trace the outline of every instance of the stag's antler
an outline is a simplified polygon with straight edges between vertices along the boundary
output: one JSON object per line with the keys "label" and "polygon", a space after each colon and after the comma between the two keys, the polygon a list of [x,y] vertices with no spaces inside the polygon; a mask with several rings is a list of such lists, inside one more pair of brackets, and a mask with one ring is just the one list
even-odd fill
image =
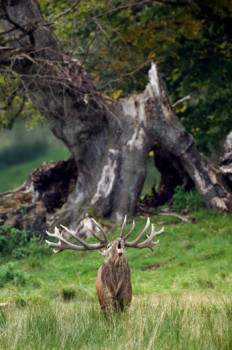
{"label": "stag's antler", "polygon": [[[93,219],[91,219],[94,224],[101,232],[104,238],[99,237],[94,231],[89,228],[89,230],[95,239],[99,240],[99,243],[91,244],[87,243],[79,237],[66,227],[62,225],[60,225],[63,229],[69,233],[80,245],[67,241],[59,231],[59,230],[56,226],[54,234],[47,231],[47,235],[54,238],[58,239],[58,242],[51,242],[46,240],[47,244],[54,247],[58,247],[60,249],[54,250],[55,254],[67,249],[80,251],[91,250],[97,250],[103,248],[107,246],[109,242],[105,232],[99,224]],[[145,227],[135,240],[128,242],[126,241],[134,230],[135,226],[135,222],[132,223],[132,227],[125,237],[123,237],[126,224],[127,220],[127,216],[125,216],[123,224],[121,230],[120,238],[124,239],[124,245],[128,247],[132,247],[141,249],[146,247],[153,250],[154,245],[158,244],[159,240],[155,242],[153,241],[154,237],[160,234],[164,231],[164,228],[157,232],[155,230],[153,225],[150,226],[152,227],[150,236],[147,236],[146,240],[140,243],[139,242],[143,237],[147,231],[150,225],[150,220],[148,217]]]}
{"label": "stag's antler", "polygon": [[51,242],[47,240],[46,241],[47,244],[54,247],[58,247],[60,249],[56,250],[54,248],[54,252],[57,253],[67,249],[80,251],[91,250],[97,250],[107,246],[109,242],[108,241],[106,235],[104,231],[99,224],[97,224],[95,220],[91,219],[101,231],[103,233],[104,239],[101,238],[97,235],[90,229],[89,229],[92,234],[96,239],[100,241],[99,243],[91,244],[86,243],[86,242],[76,235],[70,230],[66,227],[62,225],[60,225],[63,229],[69,233],[73,238],[81,244],[82,245],[78,245],[67,241],[59,231],[59,230],[56,226],[55,228],[55,232],[50,234],[47,230],[46,232],[48,236],[58,239],[58,242]]}
{"label": "stag's antler", "polygon": [[150,219],[148,216],[147,222],[143,230],[142,231],[134,241],[130,242],[126,242],[127,238],[130,236],[133,231],[135,226],[135,222],[133,221],[132,227],[131,229],[125,237],[123,238],[124,232],[125,227],[127,218],[127,216],[125,216],[124,221],[123,223],[120,237],[124,239],[124,245],[128,247],[132,247],[141,249],[146,247],[152,250],[153,250],[153,246],[159,243],[159,240],[155,242],[153,241],[154,237],[160,234],[164,231],[164,228],[163,228],[157,232],[155,231],[153,223],[151,226],[152,227],[150,236],[147,236],[147,239],[144,241],[140,243],[139,242],[143,237],[147,231],[150,225]]}

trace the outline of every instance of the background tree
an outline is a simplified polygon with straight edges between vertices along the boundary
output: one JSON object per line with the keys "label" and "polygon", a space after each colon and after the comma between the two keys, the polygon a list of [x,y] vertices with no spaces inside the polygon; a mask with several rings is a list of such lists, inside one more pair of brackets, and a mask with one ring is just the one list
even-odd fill
{"label": "background tree", "polygon": [[[113,98],[126,95],[134,91],[143,90],[147,83],[147,73],[152,59],[159,63],[159,68],[167,84],[172,103],[189,94],[192,98],[175,109],[177,114],[188,131],[192,133],[200,150],[208,153],[213,149],[218,149],[218,144],[229,133],[231,126],[230,120],[231,82],[231,23],[232,9],[230,0],[216,1],[182,1],[142,1],[134,2],[116,1],[87,2],[78,4],[78,12],[72,11],[65,17],[61,17],[60,22],[56,23],[56,29],[62,39],[65,49],[70,50],[70,39],[72,52],[84,61],[93,78],[97,83],[97,89],[109,94]],[[54,13],[54,4],[51,2],[43,7],[48,19]],[[57,6],[55,11],[59,11]]]}
{"label": "background tree", "polygon": [[[169,3],[163,0],[161,8],[151,1],[145,1],[134,4],[126,2],[111,3],[107,1],[97,5],[92,2],[75,2],[72,7],[63,12],[75,18],[70,23],[73,37],[71,44],[72,51],[79,49],[83,55],[82,62],[66,52],[50,27],[57,21],[45,21],[36,2],[32,0],[21,0],[17,1],[1,1],[1,22],[4,36],[0,57],[1,62],[8,79],[10,73],[14,80],[10,79],[11,84],[18,84],[16,89],[18,97],[20,87],[22,102],[26,94],[30,97],[35,107],[47,119],[54,134],[64,142],[70,150],[75,160],[78,171],[77,183],[66,204],[55,219],[62,219],[63,223],[77,223],[91,206],[99,215],[109,215],[120,220],[126,212],[135,213],[138,197],[141,191],[146,173],[146,159],[155,141],[178,158],[200,192],[206,204],[209,208],[229,211],[231,207],[231,195],[224,183],[221,174],[198,153],[191,135],[187,133],[176,116],[169,101],[166,88],[157,70],[157,66],[153,64],[149,70],[149,82],[145,84],[144,75],[139,82],[136,74],[139,70],[139,54],[133,56],[133,50],[128,51],[128,44],[136,47],[135,36],[139,40],[146,39],[151,31],[150,10],[156,12],[156,19],[166,9],[166,5],[177,8],[182,14],[181,9],[191,6],[184,2]],[[147,35],[143,35],[143,26],[139,32],[138,23],[141,7],[144,12],[148,11],[149,15],[142,23],[147,28]],[[113,13],[117,13],[116,20],[119,26],[108,31],[106,18],[112,20]],[[135,87],[141,90],[117,101],[113,100],[131,91],[133,79]],[[151,51],[141,66],[146,68],[148,60],[156,57],[156,52]],[[87,38],[88,44],[75,42],[74,37],[77,33],[79,40]],[[88,76],[84,64],[92,68],[92,77]],[[132,26],[128,29],[125,18],[132,18]],[[95,54],[91,59],[91,50],[97,48],[98,61]],[[87,12],[89,16],[83,26],[82,16]],[[109,97],[99,92],[102,88],[106,88]],[[101,79],[103,74],[103,84],[99,84],[99,90],[95,86]],[[72,12],[74,5],[79,5],[78,12]],[[124,60],[125,47],[130,54]],[[136,22],[137,27],[133,38],[133,26]],[[117,59],[112,61],[112,51]],[[117,75],[121,71],[121,75],[115,79],[115,70]],[[122,93],[124,86],[128,88]],[[61,13],[56,20],[62,17]]]}

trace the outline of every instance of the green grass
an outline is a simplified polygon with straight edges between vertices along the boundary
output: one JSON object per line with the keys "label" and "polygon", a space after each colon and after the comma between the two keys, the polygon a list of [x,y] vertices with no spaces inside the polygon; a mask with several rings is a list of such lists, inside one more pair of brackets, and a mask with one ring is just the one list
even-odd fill
{"label": "green grass", "polygon": [[147,194],[152,195],[152,190],[151,190],[154,184],[154,180],[156,189],[158,188],[160,181],[160,174],[157,169],[154,165],[154,160],[152,156],[149,156],[147,160],[146,174],[146,178],[144,183],[143,188],[141,195],[141,197],[145,196]]}
{"label": "green grass", "polygon": [[210,350],[219,349],[230,350],[232,343],[232,306],[230,301],[225,299],[208,301],[206,305],[201,299],[198,303],[191,300],[185,301],[175,298],[159,298],[153,299],[149,297],[135,300],[129,312],[121,315],[115,315],[111,322],[107,321],[100,312],[96,304],[85,301],[81,302],[57,303],[58,302],[29,304],[24,307],[16,306],[0,311],[0,343],[1,349],[31,349],[35,350],[60,349],[129,349],[133,350],[156,349]]}
{"label": "green grass", "polygon": [[[97,301],[95,285],[97,271],[104,258],[95,251],[83,252],[66,251],[57,255],[47,253],[34,256],[32,251],[27,259],[14,259],[10,256],[0,258],[2,268],[13,261],[12,276],[23,276],[20,280],[10,277],[0,289],[0,302],[10,302],[7,308],[0,308],[0,349],[158,349],[210,349],[232,349],[232,271],[231,267],[232,239],[231,227],[232,219],[230,215],[210,212],[206,210],[195,213],[197,224],[175,224],[172,218],[165,219],[165,233],[159,236],[160,242],[153,252],[147,249],[141,250],[127,248],[127,255],[132,273],[133,299],[130,311],[120,315],[115,315],[111,323],[104,318]],[[117,237],[117,228],[106,220],[105,225],[111,226],[108,236],[112,238]],[[136,235],[145,225],[145,218],[136,218]],[[156,216],[150,219],[158,231],[160,224],[165,218]],[[128,223],[127,230],[131,227]]]}

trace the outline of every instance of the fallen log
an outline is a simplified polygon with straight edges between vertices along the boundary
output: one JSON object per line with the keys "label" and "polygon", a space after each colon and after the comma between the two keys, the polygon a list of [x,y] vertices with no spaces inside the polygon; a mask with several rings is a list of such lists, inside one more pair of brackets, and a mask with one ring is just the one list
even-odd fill
{"label": "fallen log", "polygon": [[69,159],[57,162],[44,163],[39,167],[32,171],[27,181],[20,187],[14,190],[0,194],[0,224],[3,225],[7,224],[18,229],[27,231],[40,232],[43,236],[49,225],[50,216],[62,207],[66,202],[69,195],[75,186],[77,177],[77,171],[76,164],[72,158]]}

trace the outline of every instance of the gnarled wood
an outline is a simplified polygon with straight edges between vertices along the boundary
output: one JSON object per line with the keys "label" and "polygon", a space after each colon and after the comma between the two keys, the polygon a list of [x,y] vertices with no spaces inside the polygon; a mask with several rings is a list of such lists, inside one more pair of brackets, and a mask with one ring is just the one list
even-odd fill
{"label": "gnarled wood", "polygon": [[224,145],[225,152],[224,155],[220,158],[219,163],[220,169],[227,184],[231,191],[232,191],[232,132],[230,132],[227,136]]}
{"label": "gnarled wood", "polygon": [[[109,216],[121,221],[126,213],[135,214],[138,197],[141,192],[146,174],[146,158],[156,140],[161,147],[174,155],[178,159],[200,193],[208,208],[216,210],[231,211],[231,193],[225,185],[220,171],[207,161],[197,150],[192,136],[188,134],[177,118],[170,103],[165,85],[160,76],[156,65],[152,64],[149,74],[149,81],[144,92],[134,93],[128,97],[109,104],[104,96],[97,92],[93,83],[80,61],[64,54],[42,16],[35,0],[19,0],[12,3],[2,2],[5,18],[0,22],[3,28],[7,33],[5,38],[10,39],[14,35],[24,34],[21,39],[14,41],[9,41],[9,45],[14,49],[11,56],[5,56],[3,64],[9,64],[18,75],[26,92],[30,95],[35,107],[47,118],[54,134],[64,142],[70,150],[72,154],[78,169],[78,178],[74,188],[62,210],[53,217],[54,221],[75,227],[91,206],[98,215]],[[24,53],[20,51],[15,55],[14,50],[25,49]],[[10,30],[15,22],[15,30]]]}
{"label": "gnarled wood", "polygon": [[76,164],[73,158],[68,159],[70,160],[48,163],[44,163],[33,171],[26,182],[22,186],[15,190],[6,192],[0,195],[0,225],[8,224],[21,230],[27,230],[36,231],[44,236],[52,215],[63,206],[75,186],[77,175],[77,171]]}

